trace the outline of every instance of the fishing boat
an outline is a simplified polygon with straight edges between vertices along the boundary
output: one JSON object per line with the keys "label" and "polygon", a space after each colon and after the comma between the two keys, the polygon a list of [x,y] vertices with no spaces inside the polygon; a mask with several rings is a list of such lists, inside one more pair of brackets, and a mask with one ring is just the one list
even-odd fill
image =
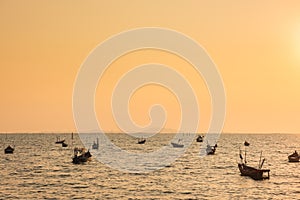
{"label": "fishing boat", "polygon": [[[248,176],[255,180],[258,180],[269,179],[269,175],[270,169],[259,169],[252,167],[248,166],[244,163],[239,163],[238,166],[242,176]],[[266,173],[267,173],[267,175],[263,174]]]}
{"label": "fishing boat", "polygon": [[[242,177],[243,176],[248,176],[255,180],[259,180],[268,179],[270,178],[269,171],[270,173],[270,169],[262,169],[262,167],[264,163],[265,159],[262,159],[261,161],[262,151],[261,154],[258,166],[258,168],[248,166],[247,164],[246,157],[246,150],[245,153],[245,157],[244,159],[242,155],[240,150],[240,155],[241,163],[238,163],[238,167],[240,171]],[[267,172],[267,176],[266,174]]]}
{"label": "fishing boat", "polygon": [[244,144],[244,146],[249,146],[251,144],[249,142],[245,141]]}
{"label": "fishing boat", "polygon": [[199,135],[196,140],[198,142],[203,142],[203,136]]}
{"label": "fishing boat", "polygon": [[144,138],[139,138],[138,140],[138,144],[144,144],[146,141],[146,139]]}
{"label": "fishing boat", "polygon": [[206,151],[207,155],[214,155],[217,147],[217,144],[216,144],[213,146],[212,146],[208,144],[207,145]]}
{"label": "fishing boat", "polygon": [[76,148],[78,147],[74,148],[74,156],[72,162],[75,164],[82,164],[88,161],[90,161],[92,156],[90,152],[89,153],[89,149],[87,152],[85,148]]}
{"label": "fishing boat", "polygon": [[13,154],[14,150],[14,148],[9,145],[8,146],[8,147],[4,149],[4,153],[7,154]]}
{"label": "fishing boat", "polygon": [[171,145],[175,148],[183,148],[184,146],[184,144],[182,144],[181,139],[178,139],[178,142],[171,142]]}
{"label": "fishing boat", "polygon": [[177,143],[171,142],[171,145],[176,148],[183,148],[184,146],[184,144]]}
{"label": "fishing boat", "polygon": [[92,146],[92,149],[99,149],[99,139],[97,138],[96,143],[95,140]]}
{"label": "fishing boat", "polygon": [[298,153],[297,152],[296,150],[294,153],[288,156],[289,163],[290,162],[299,162],[299,158],[300,158]]}
{"label": "fishing boat", "polygon": [[65,142],[65,139],[61,140],[59,135],[58,137],[57,135],[57,141],[54,143],[59,144],[61,144]]}
{"label": "fishing boat", "polygon": [[69,145],[64,142],[60,143],[62,144],[62,147],[67,147]]}

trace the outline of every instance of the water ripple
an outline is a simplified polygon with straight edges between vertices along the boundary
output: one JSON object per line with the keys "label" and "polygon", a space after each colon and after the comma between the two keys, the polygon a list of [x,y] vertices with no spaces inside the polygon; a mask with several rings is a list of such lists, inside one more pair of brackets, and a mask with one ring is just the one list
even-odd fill
{"label": "water ripple", "polygon": [[[200,158],[199,153],[200,144],[195,141],[182,157],[178,158],[175,162],[161,169],[148,174],[135,174],[123,173],[110,168],[94,159],[93,161],[83,165],[72,165],[71,160],[73,147],[82,145],[77,135],[71,145],[70,134],[59,135],[66,138],[69,146],[65,149],[55,144],[56,134],[12,134],[8,137],[16,143],[16,152],[11,155],[3,154],[0,158],[1,175],[0,190],[0,199],[135,199],[298,199],[300,194],[300,176],[299,172],[300,163],[287,163],[287,156],[297,148],[300,137],[296,135],[245,135],[223,134],[218,142],[217,155]],[[240,176],[237,166],[238,156],[238,150],[242,145],[245,139],[251,143],[247,156],[248,162],[255,166],[258,162],[261,149],[267,161],[264,165],[271,169],[271,180],[255,181],[249,178]],[[149,152],[167,144],[172,135],[157,135],[153,138],[149,138],[143,146],[136,144],[136,140],[124,134],[114,134],[109,136],[117,145],[133,152]],[[0,142],[5,146],[7,140],[5,135],[0,135]],[[146,163],[144,168],[154,168]],[[91,151],[96,154],[101,152]]]}

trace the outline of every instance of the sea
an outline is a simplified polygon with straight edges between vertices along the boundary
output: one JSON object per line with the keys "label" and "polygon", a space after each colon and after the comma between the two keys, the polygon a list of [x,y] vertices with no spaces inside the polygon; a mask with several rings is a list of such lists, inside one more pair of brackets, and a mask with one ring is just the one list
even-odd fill
{"label": "sea", "polygon": [[[218,146],[215,155],[200,156],[201,143],[194,141],[179,157],[169,164],[147,172],[125,172],[102,162],[96,155],[106,153],[99,150],[90,150],[93,156],[91,161],[84,164],[74,165],[72,161],[74,146],[83,147],[83,140],[75,133],[72,140],[70,133],[28,133],[26,134],[0,134],[0,144],[2,153],[0,153],[0,199],[140,199],[300,199],[300,163],[289,163],[287,157],[296,150],[300,152],[300,135],[294,134],[221,134],[217,142]],[[124,134],[113,133],[106,136],[117,146],[136,153],[154,151],[165,145],[170,145],[170,141],[175,134],[158,134],[148,138],[145,144],[137,144],[137,138]],[[246,149],[246,157],[248,165],[257,167],[261,156],[266,159],[263,168],[270,169],[270,179],[259,181],[255,181],[248,177],[241,176],[237,165],[240,160],[239,155],[240,150],[244,153]],[[4,154],[4,149],[8,144],[16,146],[13,154]],[[55,143],[58,136],[65,139],[69,147],[64,147]],[[246,139],[251,145],[246,148],[243,144]],[[91,146],[95,138],[91,138],[90,144]],[[111,160],[119,158],[112,155]]]}

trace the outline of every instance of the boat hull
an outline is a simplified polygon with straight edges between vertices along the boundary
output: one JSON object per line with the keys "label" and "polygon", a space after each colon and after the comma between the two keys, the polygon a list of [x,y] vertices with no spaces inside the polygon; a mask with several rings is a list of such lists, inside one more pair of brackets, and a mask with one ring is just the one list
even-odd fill
{"label": "boat hull", "polygon": [[244,146],[249,146],[251,144],[249,142],[245,141],[244,144]]}
{"label": "boat hull", "polygon": [[13,154],[13,150],[4,150],[4,153],[7,154]]}
{"label": "boat hull", "polygon": [[215,151],[213,150],[208,152],[207,151],[207,155],[214,155],[215,153]]}
{"label": "boat hull", "polygon": [[299,162],[299,156],[289,156],[288,158],[289,162]]}
{"label": "boat hull", "polygon": [[90,160],[90,158],[89,157],[79,156],[77,157],[73,157],[73,162],[72,160],[73,164],[82,164]]}
{"label": "boat hull", "polygon": [[4,150],[5,155],[6,154],[13,154],[14,150],[15,149],[9,146]]}
{"label": "boat hull", "polygon": [[184,146],[185,145],[181,144],[171,142],[172,146],[176,148],[183,148]]}
{"label": "boat hull", "polygon": [[138,141],[138,144],[143,144],[147,141],[145,140],[142,140]]}

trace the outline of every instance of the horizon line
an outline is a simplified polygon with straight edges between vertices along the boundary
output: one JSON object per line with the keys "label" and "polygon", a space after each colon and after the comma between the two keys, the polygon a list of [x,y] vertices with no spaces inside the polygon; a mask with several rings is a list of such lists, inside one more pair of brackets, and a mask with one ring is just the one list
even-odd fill
{"label": "horizon line", "polygon": [[[27,132],[23,131],[21,132],[0,132],[1,135],[6,134],[72,134],[80,134],[77,132],[75,131],[65,131],[67,132],[61,131],[43,131],[39,132],[33,131],[29,131]],[[300,134],[300,132],[222,132],[220,133],[210,133],[213,134]],[[105,131],[101,133],[109,134],[127,134],[129,133],[121,132],[109,131]],[[97,134],[101,132],[94,132],[90,131],[92,132],[85,132],[79,133],[81,134]],[[175,134],[178,132],[160,132],[157,134]],[[202,132],[196,132],[192,134],[201,134],[205,135],[208,133]],[[139,133],[147,134],[151,134],[154,132],[136,132]]]}

